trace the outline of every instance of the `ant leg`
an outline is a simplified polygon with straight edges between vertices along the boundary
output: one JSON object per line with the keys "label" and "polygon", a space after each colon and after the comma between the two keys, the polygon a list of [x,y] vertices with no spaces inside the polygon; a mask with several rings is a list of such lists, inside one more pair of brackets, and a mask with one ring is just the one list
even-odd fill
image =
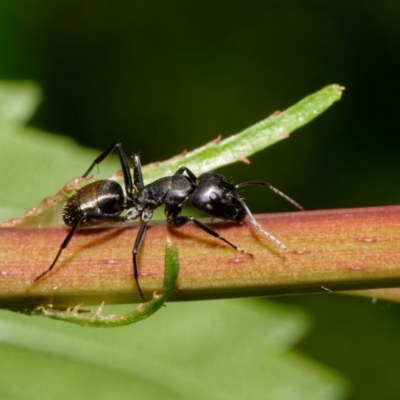
{"label": "ant leg", "polygon": [[82,176],[82,177],[86,177],[92,170],[95,166],[99,164],[115,149],[117,145],[121,145],[121,143],[114,143],[96,158],[88,169]]}
{"label": "ant leg", "polygon": [[133,201],[133,194],[132,196],[133,189],[132,176],[131,178],[130,170],[126,155],[123,151],[121,143],[115,143],[108,148],[95,159],[92,164],[89,168],[83,175],[83,177],[87,177],[87,176],[92,170],[95,166],[100,164],[113,150],[116,150],[117,154],[119,158],[121,167],[124,177],[125,188],[127,196],[129,201]]}
{"label": "ant leg", "polygon": [[197,178],[191,170],[184,166],[182,166],[176,171],[174,175],[181,175],[185,172],[187,173],[190,179],[193,183],[196,183],[197,179]]}
{"label": "ant leg", "polygon": [[148,220],[142,221],[134,244],[134,245],[132,253],[133,255],[133,267],[134,277],[140,296],[144,301],[145,299],[139,283],[138,267],[137,262],[137,256],[144,238]]}
{"label": "ant leg", "polygon": [[92,213],[88,214],[83,214],[80,218],[75,221],[63,242],[62,243],[56,256],[49,268],[42,273],[34,279],[33,284],[39,280],[54,268],[62,252],[68,245],[73,236],[80,225],[85,218],[95,219],[102,220],[108,220],[116,222],[124,222],[126,217],[123,217],[98,213]]}
{"label": "ant leg", "polygon": [[138,154],[134,154],[132,155],[133,161],[133,168],[134,184],[137,190],[138,191],[142,190],[144,186],[144,184],[141,166],[140,158]]}
{"label": "ant leg", "polygon": [[62,243],[56,256],[49,268],[42,273],[34,279],[33,283],[37,282],[40,279],[53,269],[59,258],[62,252],[68,245],[70,241],[77,229],[84,217],[83,215],[81,218],[77,219],[71,229]]}
{"label": "ant leg", "polygon": [[229,241],[208,226],[204,224],[195,218],[190,216],[176,216],[172,215],[167,215],[167,222],[170,226],[178,228],[189,222],[193,222],[195,224],[204,231],[214,237],[224,242],[236,250],[245,254],[248,254],[249,256],[253,256],[252,254]]}
{"label": "ant leg", "polygon": [[273,186],[266,182],[258,181],[248,181],[250,182],[245,182],[235,185],[236,190],[237,189],[245,186],[256,185],[263,186],[268,188],[272,191],[280,196],[300,210],[302,211],[306,210],[303,207],[294,200]]}
{"label": "ant leg", "polygon": [[129,203],[133,203],[133,184],[129,166],[126,155],[125,154],[122,148],[122,144],[118,142],[115,146],[118,156],[119,157],[122,170],[124,176],[124,180],[126,195]]}

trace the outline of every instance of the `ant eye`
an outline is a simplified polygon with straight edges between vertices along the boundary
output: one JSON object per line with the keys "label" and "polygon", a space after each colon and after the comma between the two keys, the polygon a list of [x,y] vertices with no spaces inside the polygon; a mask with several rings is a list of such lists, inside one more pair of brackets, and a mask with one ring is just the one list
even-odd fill
{"label": "ant eye", "polygon": [[[215,203],[220,201],[220,196],[215,192],[210,192],[209,197],[211,201],[211,202]],[[212,206],[208,204],[205,208],[212,209]],[[210,206],[211,208],[208,207]]]}

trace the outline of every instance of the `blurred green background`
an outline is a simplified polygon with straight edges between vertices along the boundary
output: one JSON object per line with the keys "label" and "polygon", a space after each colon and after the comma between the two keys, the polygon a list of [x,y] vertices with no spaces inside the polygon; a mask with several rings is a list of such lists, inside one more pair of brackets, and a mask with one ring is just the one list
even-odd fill
{"label": "blurred green background", "polygon": [[[342,100],[323,115],[287,140],[251,158],[251,165],[238,164],[223,168],[222,173],[238,182],[250,179],[269,181],[309,209],[335,208],[399,204],[400,194],[394,183],[399,181],[400,111],[400,2],[385,0],[379,2],[265,1],[230,2],[226,1],[95,1],[3,0],[0,5],[0,80],[30,79],[40,83],[45,94],[42,105],[30,124],[44,130],[70,136],[82,145],[102,150],[113,142],[122,141],[127,152],[140,152],[144,163],[166,159],[186,149],[193,149],[221,135],[225,137],[249,126],[277,110],[281,110],[328,84],[337,83],[347,87]],[[400,351],[400,305],[336,295],[315,295],[275,299],[280,302],[305,306],[314,321],[314,329],[298,347],[315,359],[343,373],[352,385],[351,399],[399,399],[400,383],[397,361]],[[263,192],[248,190],[248,203],[254,212],[286,211],[291,208],[280,199]]]}

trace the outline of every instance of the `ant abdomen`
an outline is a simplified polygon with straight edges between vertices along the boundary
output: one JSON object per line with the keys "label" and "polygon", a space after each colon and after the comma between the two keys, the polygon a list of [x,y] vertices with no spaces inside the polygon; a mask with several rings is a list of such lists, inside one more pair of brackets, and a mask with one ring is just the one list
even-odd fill
{"label": "ant abdomen", "polygon": [[104,215],[117,216],[123,211],[125,206],[124,199],[124,193],[122,187],[117,182],[110,180],[100,180],[89,184],[79,189],[70,197],[63,210],[63,221],[69,226],[73,226],[80,219],[80,224],[89,225],[104,222]]}

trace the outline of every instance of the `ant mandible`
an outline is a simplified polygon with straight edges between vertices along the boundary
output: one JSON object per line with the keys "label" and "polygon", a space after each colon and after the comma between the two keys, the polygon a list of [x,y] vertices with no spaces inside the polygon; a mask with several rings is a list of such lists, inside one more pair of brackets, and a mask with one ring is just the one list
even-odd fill
{"label": "ant mandible", "polygon": [[[116,143],[111,146],[95,159],[83,177],[87,177],[94,167],[102,162],[113,150],[117,152],[120,162],[124,178],[125,194],[120,184],[112,180],[100,180],[90,183],[74,192],[65,205],[62,216],[64,221],[71,229],[62,243],[57,254],[49,268],[35,278],[35,283],[54,268],[62,252],[68,245],[79,226],[89,226],[98,225],[105,222],[117,222],[121,223],[140,218],[141,222],[133,248],[133,274],[140,296],[144,301],[144,296],[139,283],[137,256],[144,238],[147,225],[151,219],[155,209],[164,204],[167,222],[169,226],[178,228],[191,221],[207,233],[224,242],[236,250],[249,255],[253,255],[234,244],[219,234],[207,225],[192,216],[184,216],[180,215],[184,203],[189,200],[193,207],[213,217],[240,223],[248,216],[251,223],[256,229],[282,249],[287,249],[279,240],[267,232],[260,226],[243,200],[236,190],[251,185],[257,185],[267,187],[299,209],[304,210],[298,203],[268,183],[259,181],[250,181],[234,185],[218,173],[203,173],[197,178],[192,171],[184,166],[180,167],[174,175],[161,178],[149,184],[144,185],[139,155],[133,155],[133,174],[131,174],[128,162],[121,143]],[[127,215],[121,216],[123,211],[127,211]]]}

